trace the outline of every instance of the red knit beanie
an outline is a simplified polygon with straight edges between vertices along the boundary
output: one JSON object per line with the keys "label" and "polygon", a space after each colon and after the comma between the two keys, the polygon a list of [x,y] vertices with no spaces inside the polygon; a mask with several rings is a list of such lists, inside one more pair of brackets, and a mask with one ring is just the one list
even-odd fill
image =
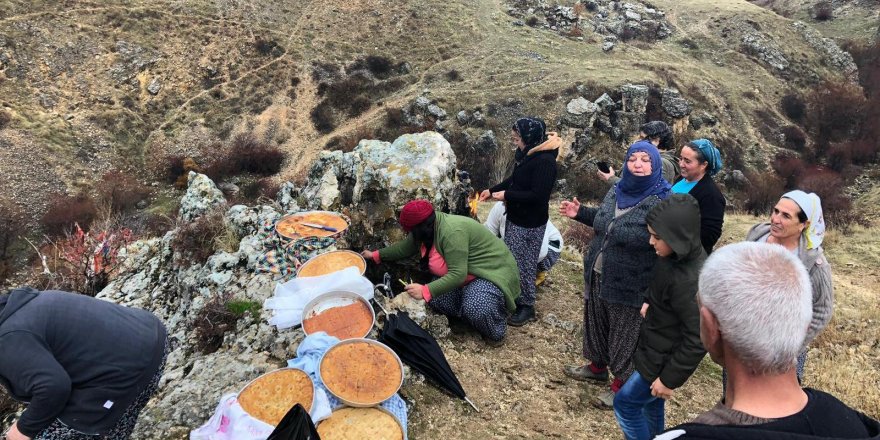
{"label": "red knit beanie", "polygon": [[405,206],[404,206],[400,214],[399,221],[404,230],[408,232],[416,226],[426,220],[434,211],[432,204],[426,200],[420,199],[409,201]]}

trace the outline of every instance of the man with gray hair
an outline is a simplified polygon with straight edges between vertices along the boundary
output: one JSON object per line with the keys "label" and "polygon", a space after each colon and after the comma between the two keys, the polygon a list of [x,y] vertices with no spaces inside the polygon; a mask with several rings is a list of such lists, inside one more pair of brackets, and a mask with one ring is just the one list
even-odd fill
{"label": "man with gray hair", "polygon": [[796,377],[796,359],[803,344],[812,315],[811,288],[808,274],[796,256],[781,246],[767,243],[747,242],[725,246],[713,253],[704,265],[699,277],[700,337],[711,359],[728,371],[727,397],[709,411],[697,417],[692,423],[684,424],[656,437],[660,439],[756,439],[760,438],[817,439],[821,438],[880,439],[880,423],[850,408],[829,394],[808,388],[801,388]]}

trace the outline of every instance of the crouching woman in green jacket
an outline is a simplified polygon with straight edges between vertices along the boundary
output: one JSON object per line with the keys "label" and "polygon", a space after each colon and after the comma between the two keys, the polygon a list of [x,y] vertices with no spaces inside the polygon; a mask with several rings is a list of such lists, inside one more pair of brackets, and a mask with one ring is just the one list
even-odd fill
{"label": "crouching woman in green jacket", "polygon": [[406,239],[378,251],[365,250],[362,255],[373,262],[392,261],[414,256],[419,256],[421,269],[430,272],[437,279],[426,285],[414,283],[406,286],[407,294],[416,299],[424,299],[432,309],[442,314],[467,321],[493,346],[501,345],[505,336],[507,312],[515,310],[515,301],[520,295],[519,274],[515,260],[506,245],[481,224],[468,217],[435,212],[431,203],[425,200],[413,200],[405,205],[398,219],[402,228],[409,233]]}

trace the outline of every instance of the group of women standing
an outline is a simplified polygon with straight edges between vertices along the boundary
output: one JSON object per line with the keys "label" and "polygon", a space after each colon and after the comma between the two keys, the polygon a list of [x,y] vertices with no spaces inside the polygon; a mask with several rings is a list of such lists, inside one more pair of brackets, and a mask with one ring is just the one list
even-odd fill
{"label": "group of women standing", "polygon": [[[608,390],[595,400],[596,406],[612,408],[615,394],[633,373],[633,358],[643,317],[640,312],[657,257],[646,222],[649,211],[672,194],[690,194],[699,206],[700,242],[708,255],[721,236],[726,200],[712,179],[723,167],[720,151],[708,139],[696,139],[681,146],[678,159],[670,153],[672,133],[664,122],[654,121],[641,126],[641,139],[628,147],[620,179],[600,171],[599,176],[614,183],[598,207],[585,207],[576,199],[561,202],[560,214],[592,227],[596,233],[584,258],[584,323],[583,354],[588,363],[564,367],[564,373],[574,379],[607,382],[613,377]],[[424,299],[434,310],[470,322],[492,346],[503,343],[507,325],[519,326],[535,319],[535,280],[539,253],[549,217],[550,196],[557,177],[556,159],[561,140],[555,133],[547,133],[544,122],[536,118],[521,118],[512,126],[511,139],[517,147],[514,170],[508,178],[480,194],[480,201],[492,199],[504,202],[507,216],[503,241],[472,219],[435,212],[427,201],[408,202],[401,213],[400,223],[410,234],[404,241],[378,251],[364,251],[364,256],[376,262],[415,255],[421,258],[423,268],[438,278],[428,285],[410,284],[405,288],[413,298]],[[804,351],[798,363],[798,378],[802,376],[806,346],[830,320],[832,300],[830,267],[820,247],[824,230],[820,201],[816,195],[797,191],[786,193],[772,211],[770,222],[754,226],[745,240],[775,242],[798,254],[811,274],[814,292],[814,317]]]}

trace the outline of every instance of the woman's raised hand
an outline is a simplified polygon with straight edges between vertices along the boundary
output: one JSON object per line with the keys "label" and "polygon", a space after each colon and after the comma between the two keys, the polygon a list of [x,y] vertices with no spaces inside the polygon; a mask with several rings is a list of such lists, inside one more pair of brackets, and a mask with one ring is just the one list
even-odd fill
{"label": "woman's raised hand", "polygon": [[602,172],[601,170],[597,170],[597,173],[600,178],[604,181],[608,181],[609,179],[615,175],[615,173],[613,167],[609,166],[609,172],[607,173]]}
{"label": "woman's raised hand", "polygon": [[491,196],[491,194],[489,190],[487,189],[485,190],[484,190],[480,193],[479,200],[481,202],[488,200]]}
{"label": "woman's raised hand", "polygon": [[562,201],[559,210],[560,214],[570,218],[574,218],[577,216],[579,209],[581,205],[576,197],[571,201]]}

